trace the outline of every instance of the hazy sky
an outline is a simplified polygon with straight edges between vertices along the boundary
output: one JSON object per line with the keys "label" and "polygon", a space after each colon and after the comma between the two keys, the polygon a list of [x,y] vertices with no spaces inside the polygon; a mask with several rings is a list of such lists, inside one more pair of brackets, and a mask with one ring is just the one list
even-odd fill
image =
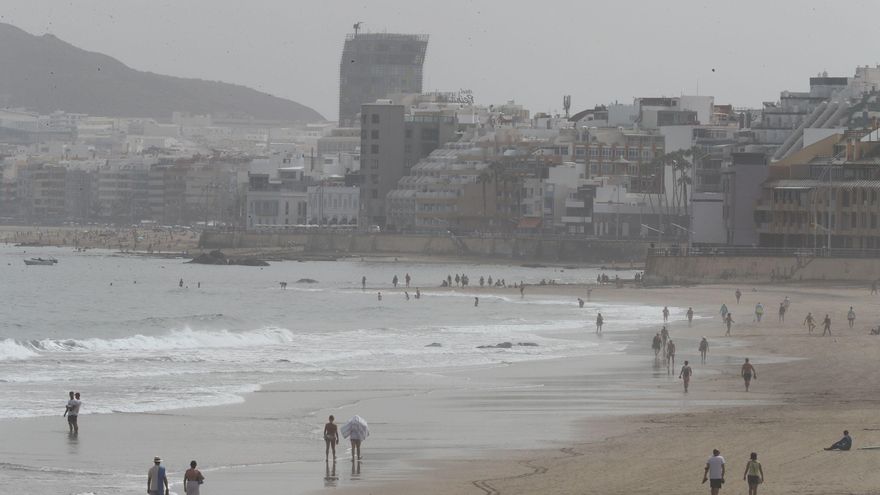
{"label": "hazy sky", "polygon": [[364,30],[430,34],[425,70],[425,90],[473,89],[477,103],[498,103],[514,99],[534,111],[560,111],[563,94],[572,94],[573,111],[616,100],[629,103],[634,96],[696,94],[715,95],[717,103],[756,106],[766,100],[777,100],[780,89],[807,90],[809,77],[825,69],[832,75],[851,76],[855,66],[880,63],[876,36],[880,3],[872,0],[839,2],[810,0],[653,1],[395,0],[247,0],[2,0],[0,21],[13,24],[33,34],[51,33],[81,48],[106,53],[137,69],[178,76],[203,78],[242,84],[308,105],[332,120],[337,114],[339,63],[343,39],[356,21],[364,21]]}

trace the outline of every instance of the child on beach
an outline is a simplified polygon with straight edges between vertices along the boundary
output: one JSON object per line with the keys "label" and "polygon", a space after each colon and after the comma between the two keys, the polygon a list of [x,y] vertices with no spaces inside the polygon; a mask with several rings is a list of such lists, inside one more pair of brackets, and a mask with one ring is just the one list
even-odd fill
{"label": "child on beach", "polygon": [[328,423],[325,424],[323,434],[325,442],[325,461],[329,459],[329,453],[332,447],[334,461],[337,457],[335,448],[339,441],[338,431],[337,426],[334,422],[335,418],[330,414]]}

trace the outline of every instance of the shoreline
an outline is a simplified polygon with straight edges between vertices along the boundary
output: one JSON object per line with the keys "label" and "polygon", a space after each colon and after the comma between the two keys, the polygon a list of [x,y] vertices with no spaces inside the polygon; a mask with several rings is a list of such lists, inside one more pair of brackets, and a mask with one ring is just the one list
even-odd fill
{"label": "shoreline", "polygon": [[[698,336],[709,335],[712,347],[707,367],[696,366],[692,394],[682,396],[676,368],[671,376],[650,362],[651,323],[617,333],[614,320],[606,320],[606,340],[629,340],[626,353],[609,357],[568,357],[479,366],[346,372],[329,381],[281,380],[245,395],[242,403],[141,413],[84,416],[88,436],[68,440],[67,449],[80,455],[45,468],[73,473],[112,468],[126,479],[143,470],[139,460],[159,453],[170,459],[197,457],[211,474],[211,493],[233,493],[243,490],[278,494],[285,485],[307,477],[296,493],[316,491],[328,480],[318,480],[321,418],[338,410],[341,423],[350,414],[364,413],[376,430],[365,446],[364,472],[356,469],[335,487],[354,492],[408,493],[417,487],[425,493],[533,493],[553,486],[549,493],[579,493],[597,457],[610,456],[622,464],[648,450],[661,459],[685,454],[668,450],[699,440],[701,464],[710,429],[737,446],[752,434],[741,418],[758,418],[755,428],[771,438],[783,420],[763,421],[766,414],[796,423],[795,437],[803,443],[804,428],[819,423],[870,418],[863,404],[877,394],[868,387],[880,374],[871,369],[875,359],[863,324],[830,340],[806,336],[796,320],[781,328],[770,320],[758,326],[745,316],[758,297],[769,308],[787,294],[793,297],[793,317],[810,307],[815,313],[833,306],[833,320],[841,321],[845,305],[856,304],[862,322],[878,318],[866,289],[849,287],[761,286],[745,292],[742,306],[731,302],[734,285],[688,288],[617,288],[612,285],[529,285],[525,297],[569,298],[573,306],[590,286],[594,305],[584,309],[583,327],[562,329],[551,335],[592,339],[593,318],[602,305],[642,303],[657,308],[657,329],[660,325],[659,308],[666,304],[683,309],[692,304],[698,316],[692,329],[683,321],[670,322],[672,338],[678,342],[679,360],[693,358]],[[23,452],[0,451],[11,459],[37,458],[66,431],[56,417],[2,422],[0,433]],[[639,491],[623,471],[610,464],[588,481],[608,493]],[[753,356],[760,378],[753,393],[739,391],[738,357]],[[716,306],[727,301],[737,317],[732,339],[722,339]],[[516,288],[473,287],[425,290],[498,295],[503,299],[520,299]],[[128,436],[138,458],[121,460],[106,447],[118,446],[119,436]],[[842,350],[825,374],[816,378],[811,371],[816,359],[826,359],[831,346]],[[869,368],[871,379],[852,383],[843,378],[848,367]],[[843,400],[854,407],[845,417],[822,403]],[[668,490],[682,489],[664,470],[657,474]],[[816,431],[825,446],[830,443],[838,433]],[[771,456],[766,467],[774,466],[772,447],[756,449]],[[581,484],[556,486],[570,478]],[[521,488],[524,479],[536,484]],[[630,457],[615,457],[619,449]],[[176,462],[168,470],[176,476]]]}
{"label": "shoreline", "polygon": [[[839,437],[846,427],[857,437],[856,446],[880,442],[873,404],[878,398],[871,385],[874,380],[846,380],[842,373],[821,369],[832,378],[801,380],[804,375],[813,377],[816,360],[827,358],[824,343],[846,348],[853,368],[872,367],[875,353],[863,343],[878,341],[863,330],[840,329],[837,337],[822,339],[807,335],[798,322],[789,322],[782,333],[770,333],[780,329],[775,322],[765,321],[760,326],[742,317],[743,323],[736,326],[732,334],[746,345],[734,349],[732,355],[752,356],[761,377],[747,397],[767,397],[780,402],[700,409],[688,407],[676,413],[649,414],[604,418],[598,424],[607,434],[601,439],[590,432],[597,427],[595,419],[585,417],[577,421],[581,429],[576,438],[557,447],[509,450],[488,458],[463,458],[453,461],[438,460],[424,464],[426,471],[419,480],[391,482],[381,486],[346,488],[345,493],[412,493],[412,489],[427,494],[456,493],[582,493],[585,486],[597,493],[639,493],[650,483],[652,493],[697,492],[705,488],[698,483],[704,462],[716,446],[727,456],[730,487],[741,486],[740,471],[750,451],[759,450],[770,484],[762,485],[762,493],[838,493],[842,485],[847,493],[870,493],[879,480],[870,468],[878,459],[868,451],[850,460],[820,450]],[[743,396],[737,364],[721,364],[716,375],[704,379],[696,367],[691,394],[704,387],[713,393]],[[800,307],[829,297],[820,290],[799,290]],[[847,296],[859,299],[863,321],[869,312],[864,289],[846,288]],[[708,320],[681,333],[695,337],[719,320]],[[761,295],[791,293],[791,287],[762,287]],[[784,352],[790,358],[778,363],[760,363],[760,354],[778,357]],[[670,289],[651,289],[646,299],[655,301],[668,295]],[[712,286],[710,291],[732,293],[736,286]],[[835,321],[842,321],[845,307],[833,312]],[[836,390],[839,380],[852,385],[845,390]],[[634,467],[639,470],[639,476],[631,476]],[[871,321],[876,318],[876,311],[870,310]],[[835,354],[834,361],[848,361]],[[872,378],[880,374],[872,368]],[[613,299],[629,296],[619,293]],[[694,289],[676,289],[679,293]]]}

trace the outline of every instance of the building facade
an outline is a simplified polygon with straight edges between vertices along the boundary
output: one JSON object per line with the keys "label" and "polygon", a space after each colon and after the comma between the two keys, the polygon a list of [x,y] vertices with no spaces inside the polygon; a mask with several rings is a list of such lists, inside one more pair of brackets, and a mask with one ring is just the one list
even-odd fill
{"label": "building facade", "polygon": [[339,126],[352,126],[357,124],[357,115],[361,110],[361,105],[384,98],[393,93],[422,93],[423,65],[428,42],[428,35],[383,33],[356,33],[346,36],[340,64]]}

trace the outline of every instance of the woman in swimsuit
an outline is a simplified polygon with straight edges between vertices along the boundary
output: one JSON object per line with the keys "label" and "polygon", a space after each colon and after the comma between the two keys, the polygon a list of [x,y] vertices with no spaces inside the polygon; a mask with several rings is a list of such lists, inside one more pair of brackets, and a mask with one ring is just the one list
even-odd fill
{"label": "woman in swimsuit", "polygon": [[339,441],[337,426],[334,422],[334,415],[329,415],[329,422],[325,424],[323,435],[325,440],[325,460],[329,460],[329,453],[332,447],[334,461],[336,458],[336,452],[335,448]]}

